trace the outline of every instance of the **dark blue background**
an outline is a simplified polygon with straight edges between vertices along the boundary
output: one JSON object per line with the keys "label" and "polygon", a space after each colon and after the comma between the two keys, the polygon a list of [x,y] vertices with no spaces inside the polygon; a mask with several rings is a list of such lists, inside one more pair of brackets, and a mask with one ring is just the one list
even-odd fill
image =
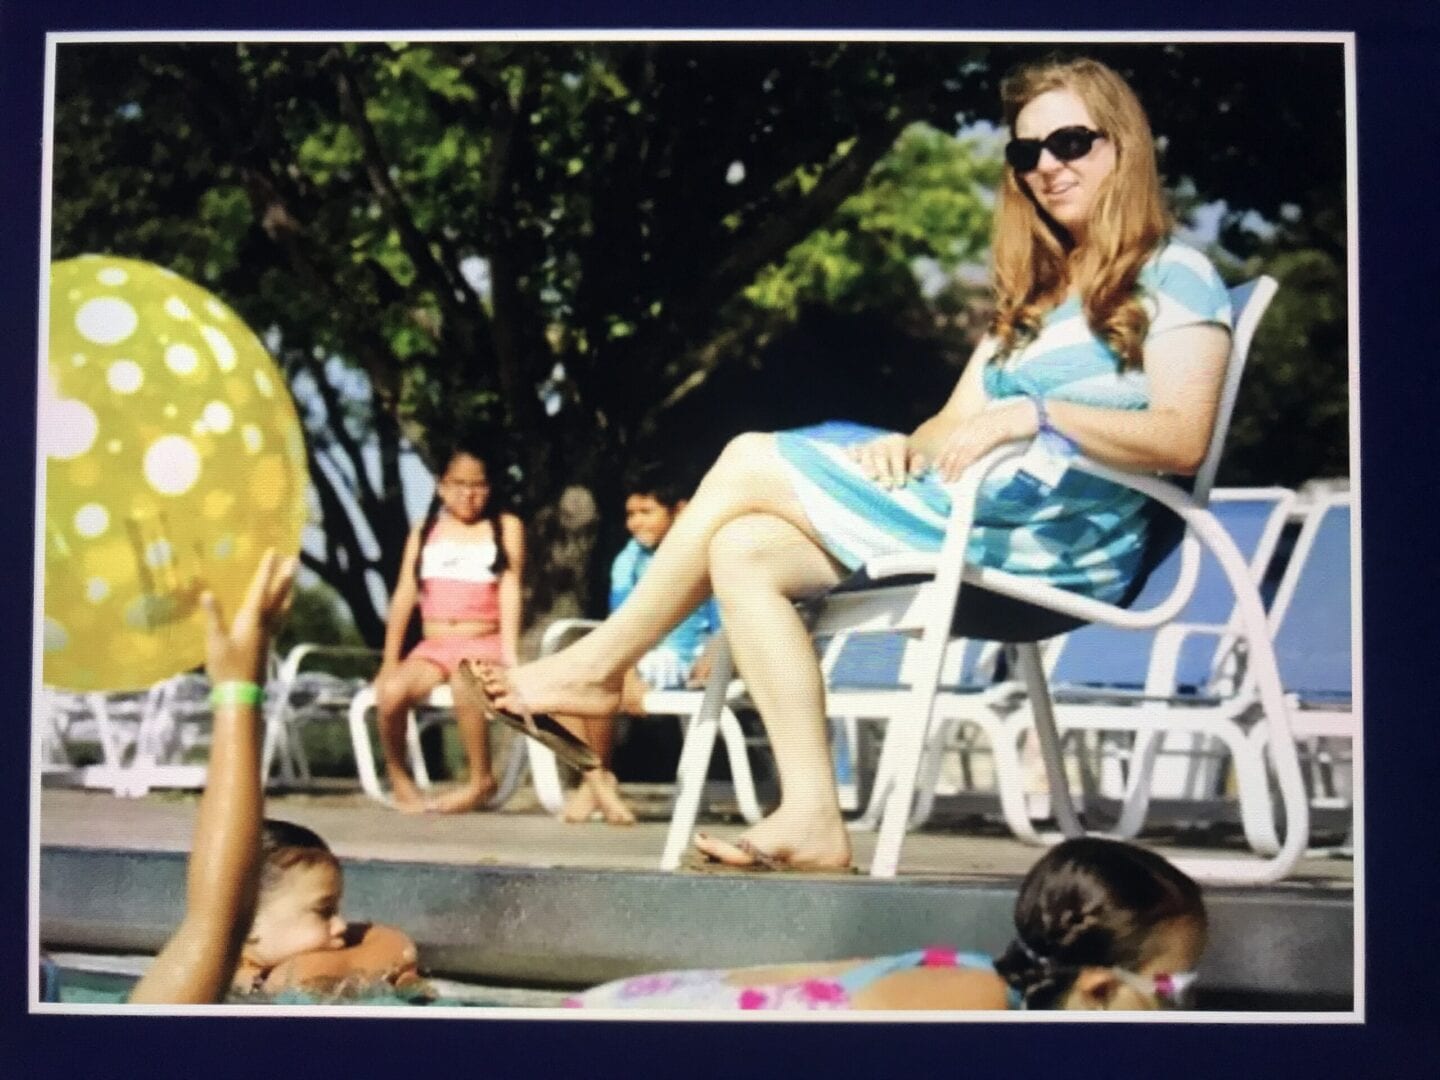
{"label": "dark blue background", "polygon": [[[602,6],[558,3],[227,3],[222,10],[168,0],[52,3],[0,7],[0,288],[3,395],[3,541],[11,575],[2,599],[13,648],[0,654],[11,735],[0,754],[0,843],[4,850],[0,889],[0,1067],[7,1076],[211,1078],[235,1075],[453,1075],[458,1077],[747,1076],[998,1077],[1262,1076],[1385,1077],[1435,1075],[1437,975],[1435,892],[1436,690],[1427,684],[1437,653],[1434,534],[1437,341],[1439,154],[1436,136],[1440,4],[1212,0],[1177,11],[1138,0],[1088,5],[1023,2],[973,6],[950,3],[712,3],[636,0]],[[26,1016],[27,723],[34,530],[34,428],[44,36],[50,30],[462,28],[477,27],[677,26],[1092,30],[1325,30],[1357,32],[1362,357],[1361,394],[1366,753],[1365,900],[1365,1026],[1151,1024],[739,1025],[213,1019]]]}

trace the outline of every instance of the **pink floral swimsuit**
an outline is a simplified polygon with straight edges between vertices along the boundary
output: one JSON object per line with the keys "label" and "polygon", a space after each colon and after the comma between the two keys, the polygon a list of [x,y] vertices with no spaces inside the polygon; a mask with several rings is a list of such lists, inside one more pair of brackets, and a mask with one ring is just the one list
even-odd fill
{"label": "pink floral swimsuit", "polygon": [[[940,946],[865,961],[837,976],[742,986],[728,981],[732,973],[726,969],[674,971],[644,975],[603,984],[564,1000],[563,1006],[604,1009],[707,1010],[719,1011],[752,1010],[812,1011],[852,1009],[855,994],[889,974],[920,967],[960,967],[994,971],[990,957]],[[1018,1000],[1011,1000],[1011,1008],[1018,1008]]]}

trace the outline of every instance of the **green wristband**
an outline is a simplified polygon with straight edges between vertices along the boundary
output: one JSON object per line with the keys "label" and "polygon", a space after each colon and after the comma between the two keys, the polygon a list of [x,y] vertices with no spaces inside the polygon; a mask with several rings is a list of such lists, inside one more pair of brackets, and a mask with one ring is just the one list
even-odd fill
{"label": "green wristband", "polygon": [[253,682],[239,681],[227,681],[215,685],[210,694],[210,704],[216,708],[241,705],[254,706],[260,704],[263,698],[263,689]]}

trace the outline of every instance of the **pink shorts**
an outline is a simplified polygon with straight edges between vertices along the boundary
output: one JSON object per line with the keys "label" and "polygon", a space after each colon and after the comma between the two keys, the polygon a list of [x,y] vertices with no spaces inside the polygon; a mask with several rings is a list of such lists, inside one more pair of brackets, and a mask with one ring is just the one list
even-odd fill
{"label": "pink shorts", "polygon": [[502,662],[501,638],[497,633],[467,638],[460,636],[427,638],[414,648],[406,659],[423,659],[437,666],[448,680],[461,661],[467,659],[484,661],[497,664]]}

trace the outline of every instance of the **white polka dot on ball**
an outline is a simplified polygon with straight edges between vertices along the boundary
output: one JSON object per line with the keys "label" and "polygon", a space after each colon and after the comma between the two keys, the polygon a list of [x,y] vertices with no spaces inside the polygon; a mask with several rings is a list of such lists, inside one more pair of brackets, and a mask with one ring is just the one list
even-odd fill
{"label": "white polka dot on ball", "polygon": [[94,411],[84,403],[73,399],[62,399],[49,403],[44,415],[42,436],[49,456],[63,460],[75,459],[87,452],[93,444],[98,433],[98,419]]}
{"label": "white polka dot on ball", "polygon": [[192,312],[179,296],[170,296],[164,303],[164,310],[174,319],[187,320],[192,318]]}
{"label": "white polka dot on ball", "polygon": [[164,355],[166,365],[177,374],[186,375],[194,372],[199,363],[199,356],[193,347],[185,344],[176,344],[167,348]]}
{"label": "white polka dot on ball", "polygon": [[274,387],[272,382],[268,376],[264,371],[258,370],[254,374],[254,380],[258,390],[263,397],[268,398],[272,397],[274,393]]}
{"label": "white polka dot on ball", "polygon": [[58,620],[48,617],[44,620],[43,637],[43,646],[46,652],[58,651],[66,647],[69,641],[69,636],[64,626]]}
{"label": "white polka dot on ball", "polygon": [[138,316],[133,306],[124,300],[111,297],[101,297],[89,301],[80,307],[75,316],[75,327],[82,337],[97,344],[112,345],[124,341],[134,332],[138,324]]}
{"label": "white polka dot on ball", "polygon": [[145,549],[145,562],[151,569],[159,569],[169,565],[173,560],[174,553],[173,548],[169,541],[164,539],[152,541]]}
{"label": "white polka dot on ball", "polygon": [[97,273],[96,280],[102,284],[109,286],[117,286],[122,285],[127,281],[129,276],[124,269],[117,267],[106,267]]}
{"label": "white polka dot on ball", "polygon": [[218,434],[224,434],[231,429],[234,419],[233,413],[228,405],[220,401],[213,401],[206,405],[202,413],[202,418],[208,429]]}
{"label": "white polka dot on ball", "polygon": [[143,383],[144,378],[143,369],[134,360],[122,359],[111,364],[107,370],[107,383],[112,391],[122,394],[131,394],[138,390]]}
{"label": "white polka dot on ball", "polygon": [[157,439],[145,452],[143,459],[143,473],[150,486],[159,493],[169,495],[180,495],[191,489],[199,477],[201,469],[201,458],[194,444],[186,436],[168,435]]}
{"label": "white polka dot on ball", "polygon": [[110,594],[110,585],[105,579],[96,577],[87,581],[85,594],[88,601],[95,604],[103,602]]}
{"label": "white polka dot on ball", "polygon": [[255,424],[246,424],[242,426],[241,433],[242,440],[248,452],[257,453],[263,448],[263,434]]}
{"label": "white polka dot on ball", "polygon": [[76,532],[84,538],[93,538],[99,536],[109,527],[109,515],[104,506],[96,503],[90,503],[81,507],[75,514],[74,523]]}
{"label": "white polka dot on ball", "polygon": [[200,330],[216,359],[218,365],[222,371],[232,371],[236,365],[236,351],[230,340],[220,331],[207,325],[202,325]]}
{"label": "white polka dot on ball", "polygon": [[214,317],[224,322],[230,318],[229,313],[224,306],[212,298],[207,298],[205,305],[207,311]]}
{"label": "white polka dot on ball", "polygon": [[233,536],[226,535],[217,540],[213,548],[215,556],[221,558],[227,558],[232,555],[235,549],[235,541]]}

